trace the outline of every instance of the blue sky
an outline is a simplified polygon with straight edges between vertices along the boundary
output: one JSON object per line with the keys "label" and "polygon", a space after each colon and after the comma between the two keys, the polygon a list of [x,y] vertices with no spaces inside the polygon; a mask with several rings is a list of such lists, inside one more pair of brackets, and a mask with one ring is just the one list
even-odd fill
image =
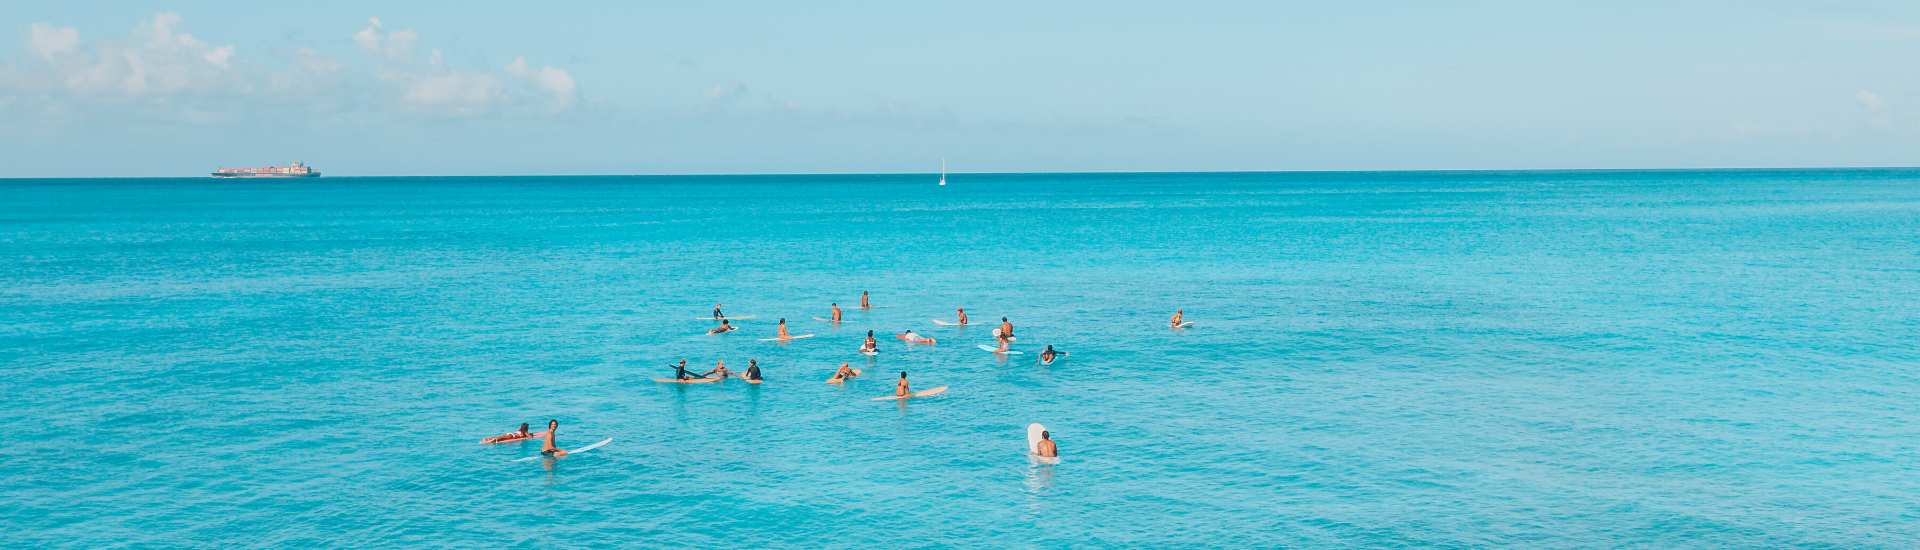
{"label": "blue sky", "polygon": [[0,15],[0,177],[199,175],[218,165],[260,165],[302,159],[333,175],[428,174],[875,172],[932,171],[947,157],[955,171],[1466,169],[1920,165],[1920,2],[964,2],[585,3],[534,7],[520,2],[332,2],[12,3]]}

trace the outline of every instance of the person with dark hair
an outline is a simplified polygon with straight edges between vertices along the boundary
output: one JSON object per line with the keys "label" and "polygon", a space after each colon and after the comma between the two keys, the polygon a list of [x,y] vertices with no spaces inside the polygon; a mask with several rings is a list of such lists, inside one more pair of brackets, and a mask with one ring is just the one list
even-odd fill
{"label": "person with dark hair", "polygon": [[556,419],[550,419],[547,432],[543,440],[541,454],[547,456],[558,457],[565,456],[568,452],[556,446],[555,440],[558,424]]}
{"label": "person with dark hair", "polygon": [[1052,345],[1047,345],[1044,351],[1040,354],[1040,358],[1043,364],[1049,364],[1054,361],[1057,357],[1061,357],[1068,354],[1064,352],[1059,352],[1054,349]]}
{"label": "person with dark hair", "polygon": [[957,308],[958,314],[958,324],[963,326],[969,324],[969,320],[967,315],[963,308]]}
{"label": "person with dark hair", "polygon": [[714,320],[725,319],[721,309],[722,304],[715,304],[712,314]]}
{"label": "person with dark hair", "polygon": [[873,353],[877,352],[877,342],[875,339],[873,330],[869,330],[860,351],[863,353]]}
{"label": "person with dark hair", "polygon": [[757,360],[751,359],[749,361],[749,366],[744,375],[744,379],[752,381],[758,381],[762,380],[761,376],[761,372],[757,364]]}
{"label": "person with dark hair", "polygon": [[676,373],[675,379],[684,380],[696,378],[704,378],[704,376],[697,377],[693,375],[686,370],[687,360],[681,359],[678,364],[674,366]]}
{"label": "person with dark hair", "polygon": [[730,325],[728,320],[722,318],[720,322],[719,326],[709,330],[708,334],[718,334],[732,331],[737,329],[737,327]]}
{"label": "person with dark hair", "polygon": [[871,305],[869,301],[869,296],[868,292],[863,290],[860,300],[860,309],[871,309]]}
{"label": "person with dark hair", "polygon": [[904,398],[910,396],[911,393],[906,371],[901,371],[896,387],[896,396]]}
{"label": "person with dark hair", "polygon": [[482,440],[483,444],[501,443],[529,439],[543,435],[543,434],[529,432],[529,424],[523,422],[516,431],[486,438]]}
{"label": "person with dark hair", "polygon": [[850,368],[849,363],[844,362],[826,383],[830,384],[839,384],[849,379],[859,376],[860,371]]}
{"label": "person with dark hair", "polygon": [[1036,456],[1053,458],[1058,456],[1057,446],[1054,441],[1050,439],[1050,431],[1042,431],[1040,440],[1035,445],[1035,452]]}
{"label": "person with dark hair", "polygon": [[793,338],[789,333],[786,322],[784,318],[780,318],[776,328],[776,338],[780,340],[790,340]]}
{"label": "person with dark hair", "polygon": [[831,315],[831,322],[837,324],[842,322],[842,310],[838,307],[837,302],[832,304]]}

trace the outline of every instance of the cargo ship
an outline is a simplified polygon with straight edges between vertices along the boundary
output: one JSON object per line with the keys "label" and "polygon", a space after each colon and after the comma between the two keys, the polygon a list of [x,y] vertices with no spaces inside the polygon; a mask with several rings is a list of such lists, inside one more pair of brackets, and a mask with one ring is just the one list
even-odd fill
{"label": "cargo ship", "polygon": [[277,166],[250,168],[219,168],[210,174],[216,178],[299,178],[318,177],[322,173],[296,160],[288,166]]}

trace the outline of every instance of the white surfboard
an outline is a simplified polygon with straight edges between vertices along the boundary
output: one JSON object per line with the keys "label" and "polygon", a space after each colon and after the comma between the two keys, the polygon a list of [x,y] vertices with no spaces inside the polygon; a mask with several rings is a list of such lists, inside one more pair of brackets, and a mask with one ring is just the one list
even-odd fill
{"label": "white surfboard", "polygon": [[806,339],[814,337],[815,334],[808,333],[810,334],[793,335],[785,339],[777,338],[765,338],[759,339],[759,341],[766,342],[786,341]]}
{"label": "white surfboard", "polygon": [[[614,439],[610,437],[595,443],[575,449],[567,450],[567,456],[571,456],[575,455],[599,448],[611,442]],[[545,455],[537,455],[535,456],[527,457],[516,460],[515,462],[527,462],[537,460],[543,458],[552,458]]]}
{"label": "white surfboard", "polygon": [[942,394],[947,390],[948,386],[942,386],[933,388],[912,393],[905,397],[897,396],[886,396],[873,398],[872,400],[879,401],[896,401],[910,398],[927,397]]}
{"label": "white surfboard", "polygon": [[813,316],[812,319],[817,321],[829,323],[840,323],[826,317]]}
{"label": "white surfboard", "polygon": [[982,350],[990,352],[1008,355],[1019,355],[1023,352],[1013,350],[1009,350],[1004,352],[1000,352],[997,346],[983,344],[976,346]]}
{"label": "white surfboard", "polygon": [[868,356],[878,356],[877,350],[863,350],[859,352]]}
{"label": "white surfboard", "polygon": [[[753,315],[741,315],[739,316],[727,316],[723,318],[731,321],[744,320],[750,320],[757,319],[757,316]],[[693,318],[693,320],[700,321],[718,321],[721,319],[709,316],[708,316],[706,317],[699,317]]]}
{"label": "white surfboard", "polygon": [[1034,461],[1046,464],[1059,464],[1059,457],[1042,457],[1037,454],[1037,444],[1042,439],[1041,434],[1047,430],[1042,424],[1036,423],[1032,423],[1027,428],[1027,444],[1028,456]]}
{"label": "white surfboard", "polygon": [[1069,354],[1065,352],[1056,352],[1054,359],[1050,361],[1043,359],[1039,360],[1042,366],[1049,366],[1054,363],[1066,358]]}
{"label": "white surfboard", "polygon": [[1187,321],[1189,322],[1184,322],[1174,328],[1189,328],[1194,326],[1194,322]]}
{"label": "white surfboard", "polygon": [[939,319],[932,319],[931,322],[938,326],[967,326],[954,321],[950,321]]}

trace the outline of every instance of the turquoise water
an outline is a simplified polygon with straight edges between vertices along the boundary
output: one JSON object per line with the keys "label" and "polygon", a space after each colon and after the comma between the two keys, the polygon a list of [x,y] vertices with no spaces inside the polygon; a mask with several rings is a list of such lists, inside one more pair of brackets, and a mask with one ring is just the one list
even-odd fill
{"label": "turquoise water", "polygon": [[[761,546],[1072,545],[1369,546],[1920,546],[1920,170],[1455,173],[956,175],[945,189],[923,176],[452,178],[333,178],[296,182],[0,180],[0,388],[10,429],[0,433],[0,545],[306,546],[347,544]],[[615,437],[608,447],[556,461],[517,462],[539,444],[478,445],[478,438],[557,418],[563,447]],[[700,368],[760,360],[767,384],[654,384],[681,357]],[[978,322],[1011,317],[1027,355],[1001,360],[972,346],[991,340],[985,328],[935,328],[960,305]],[[1064,463],[1037,467],[1023,457],[1025,424],[1038,420],[1056,432]],[[944,397],[876,403],[903,369],[917,388],[950,385]],[[868,290],[881,310],[848,312],[842,329],[810,320]],[[713,303],[751,319],[735,335],[702,336]],[[759,342],[779,316],[815,339],[783,345]],[[869,374],[844,388],[821,383],[844,360]],[[910,327],[942,341],[910,350],[889,335]],[[1074,354],[1049,368],[1033,363],[1044,343]],[[880,357],[855,354],[865,329],[879,332]],[[1164,322],[1177,306],[1198,326],[1175,333]]]}

